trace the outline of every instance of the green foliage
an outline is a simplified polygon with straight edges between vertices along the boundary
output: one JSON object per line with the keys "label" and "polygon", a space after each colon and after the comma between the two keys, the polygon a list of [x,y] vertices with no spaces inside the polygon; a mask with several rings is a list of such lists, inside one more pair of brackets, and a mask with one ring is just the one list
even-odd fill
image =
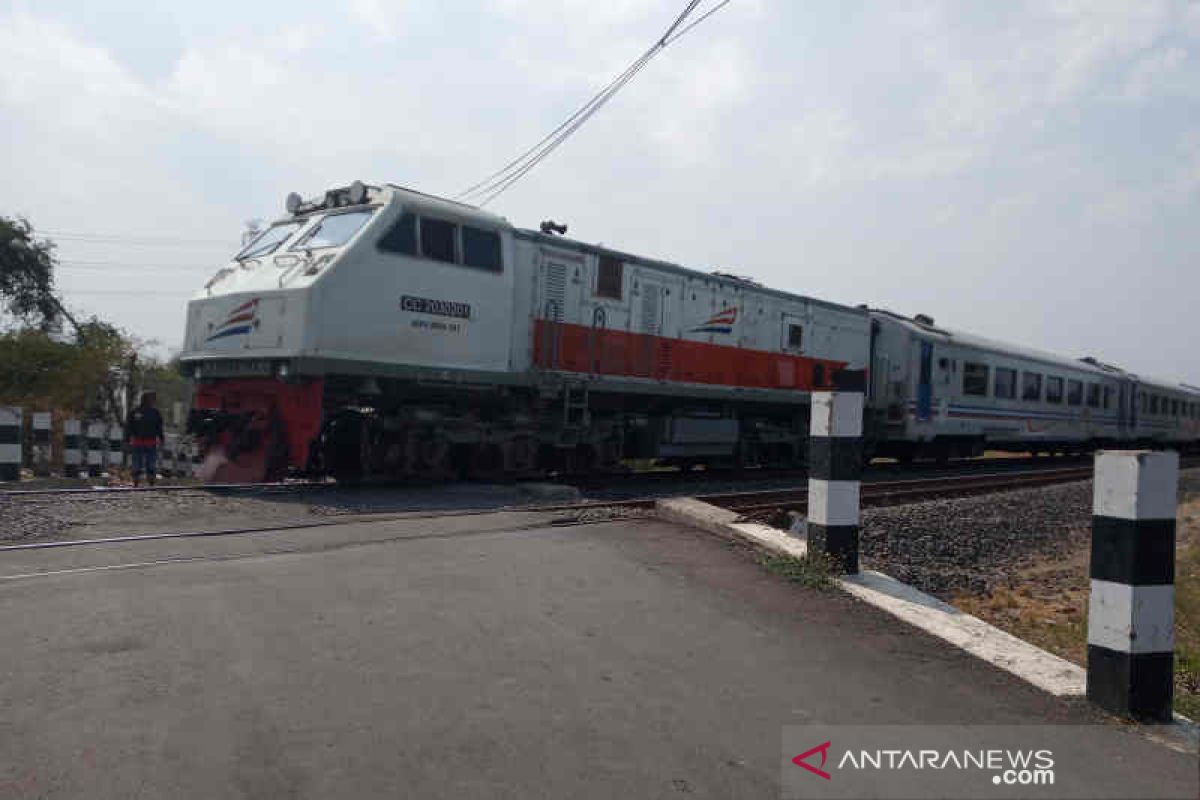
{"label": "green foliage", "polygon": [[83,413],[90,411],[98,402],[97,390],[111,381],[111,368],[120,360],[120,349],[116,342],[98,335],[75,342],[61,341],[40,330],[25,329],[0,336],[0,403],[22,406],[27,409],[58,409]]}
{"label": "green foliage", "polygon": [[185,409],[190,406],[193,388],[190,380],[183,376],[175,359],[166,363],[151,359],[140,362],[140,376],[135,376],[142,391],[154,391],[157,395],[158,405],[165,415],[169,412],[175,402],[183,403]]}
{"label": "green foliage", "polygon": [[799,583],[807,587],[820,590],[832,589],[836,584],[837,570],[834,561],[827,554],[810,550],[801,558],[785,555],[764,555],[759,562],[769,571],[791,582]]}
{"label": "green foliage", "polygon": [[53,284],[54,246],[51,242],[34,240],[32,225],[22,218],[12,219],[0,216],[0,305],[21,324],[49,331],[58,321],[62,313],[61,305],[55,296]]}

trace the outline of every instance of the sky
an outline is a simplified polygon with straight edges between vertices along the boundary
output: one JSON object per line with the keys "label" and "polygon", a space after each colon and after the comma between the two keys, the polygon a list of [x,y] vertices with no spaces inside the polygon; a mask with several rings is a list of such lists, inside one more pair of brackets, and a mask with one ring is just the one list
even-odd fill
{"label": "sky", "polygon": [[[837,302],[928,314],[945,326],[1072,356],[1091,355],[1143,374],[1200,382],[1200,1],[1080,0],[890,2],[735,0],[664,52],[556,153],[488,207],[524,228],[548,218],[569,223],[571,237],[690,266],[752,276],[767,285]],[[309,195],[362,178],[451,196],[498,168],[548,132],[645,49],[683,7],[683,0],[382,0],[159,3],[0,0],[0,215],[23,215],[58,242],[60,288],[72,309],[99,314],[169,352],[181,341],[186,299],[233,251],[247,220],[278,217],[288,191]]]}

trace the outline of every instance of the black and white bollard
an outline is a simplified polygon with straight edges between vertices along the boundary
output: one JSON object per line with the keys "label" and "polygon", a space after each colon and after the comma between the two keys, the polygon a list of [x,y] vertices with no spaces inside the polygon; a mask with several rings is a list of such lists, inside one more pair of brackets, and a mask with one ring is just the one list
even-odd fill
{"label": "black and white bollard", "polygon": [[123,459],[123,430],[120,425],[110,424],[108,428],[108,441],[107,464],[110,468],[118,468],[122,465]]}
{"label": "black and white bollard", "polygon": [[163,444],[160,450],[159,467],[158,472],[167,477],[178,476],[178,462],[179,456],[178,452],[179,438],[178,434],[165,432]]}
{"label": "black and white bollard", "polygon": [[87,424],[86,451],[86,459],[89,473],[91,477],[102,477],[105,473],[105,455],[107,448],[107,436],[106,427],[103,422],[94,421]]}
{"label": "black and white bollard", "polygon": [[49,476],[52,457],[52,412],[34,412],[31,417],[32,429],[32,442],[33,452],[32,464],[35,475],[42,476]]}
{"label": "black and white bollard", "polygon": [[22,463],[22,409],[16,407],[0,406],[0,481],[16,481],[20,479],[20,470]]}
{"label": "black and white bollard", "polygon": [[1179,460],[1175,452],[1127,451],[1102,451],[1096,455],[1088,626],[1087,698],[1111,713],[1148,721],[1170,721],[1172,717],[1173,682],[1175,529]]}
{"label": "black and white bollard", "polygon": [[834,378],[838,388],[833,391],[813,391],[812,396],[809,455],[809,478],[807,530],[809,551],[822,551],[831,557],[846,574],[859,573],[859,501],[862,458],[862,431],[864,399],[862,373],[841,373]]}
{"label": "black and white bollard", "polygon": [[83,463],[83,447],[82,424],[78,419],[65,419],[63,425],[63,476],[71,478],[80,477]]}

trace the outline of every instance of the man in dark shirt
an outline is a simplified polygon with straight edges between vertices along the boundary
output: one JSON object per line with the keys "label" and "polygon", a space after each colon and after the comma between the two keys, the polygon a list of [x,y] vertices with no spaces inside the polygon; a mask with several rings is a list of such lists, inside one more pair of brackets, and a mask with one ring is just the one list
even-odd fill
{"label": "man in dark shirt", "polygon": [[164,440],[162,416],[155,406],[156,396],[154,392],[144,392],[141,396],[139,406],[131,411],[127,420],[125,434],[126,442],[130,449],[133,479],[135,487],[140,485],[141,474],[145,473],[148,484],[154,485],[156,477],[157,457],[157,448]]}

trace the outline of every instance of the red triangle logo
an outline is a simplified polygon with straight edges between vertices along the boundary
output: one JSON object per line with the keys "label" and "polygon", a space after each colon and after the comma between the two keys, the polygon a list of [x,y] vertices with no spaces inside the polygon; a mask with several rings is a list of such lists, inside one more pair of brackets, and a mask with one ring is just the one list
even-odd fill
{"label": "red triangle logo", "polygon": [[819,752],[821,757],[820,760],[820,767],[824,767],[827,759],[827,752],[831,744],[830,740],[826,742],[798,755],[792,759],[792,763],[806,770],[827,780],[831,780],[831,775],[820,768],[814,766],[805,762],[808,758]]}

